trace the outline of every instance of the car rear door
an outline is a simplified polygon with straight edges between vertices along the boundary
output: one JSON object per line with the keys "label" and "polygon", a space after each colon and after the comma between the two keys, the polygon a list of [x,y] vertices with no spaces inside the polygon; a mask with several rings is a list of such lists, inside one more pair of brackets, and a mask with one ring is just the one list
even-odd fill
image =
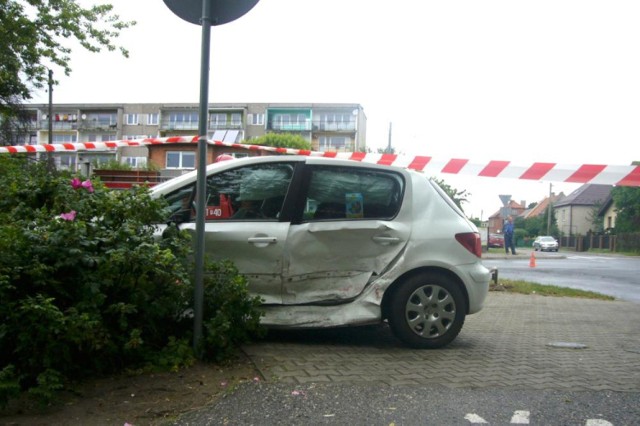
{"label": "car rear door", "polygon": [[401,173],[370,168],[310,164],[306,166],[303,191],[299,199],[298,219],[289,229],[284,255],[282,300],[284,304],[325,303],[340,303],[356,297],[368,284],[392,265],[407,243],[411,229],[410,224],[394,220],[402,205],[406,181]]}

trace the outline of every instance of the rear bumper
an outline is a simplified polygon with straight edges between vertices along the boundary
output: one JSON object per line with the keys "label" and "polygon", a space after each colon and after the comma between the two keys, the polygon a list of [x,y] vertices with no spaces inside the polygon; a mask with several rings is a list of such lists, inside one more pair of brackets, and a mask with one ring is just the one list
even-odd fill
{"label": "rear bumper", "polygon": [[471,277],[466,286],[469,299],[469,306],[468,313],[473,314],[478,312],[482,309],[489,290],[489,284],[493,275],[491,270],[490,270],[480,263],[471,266],[468,276]]}

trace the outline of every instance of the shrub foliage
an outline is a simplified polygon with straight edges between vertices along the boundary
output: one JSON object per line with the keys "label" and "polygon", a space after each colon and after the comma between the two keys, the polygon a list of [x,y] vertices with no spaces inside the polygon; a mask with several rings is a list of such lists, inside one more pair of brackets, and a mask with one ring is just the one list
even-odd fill
{"label": "shrub foliage", "polygon": [[[136,187],[128,191],[113,191],[83,178],[50,172],[44,167],[21,158],[0,158],[0,309],[0,405],[21,390],[29,390],[46,401],[68,380],[151,366],[177,368],[193,361],[194,355],[189,343],[193,335],[192,307],[191,252],[188,234],[173,231],[160,239],[154,237],[154,223],[163,223],[165,203],[151,197],[147,188]],[[230,263],[208,265],[209,275],[205,283],[204,342],[203,352],[206,359],[222,360],[232,355],[234,346],[260,332],[258,306],[260,301],[247,295],[246,281]]]}

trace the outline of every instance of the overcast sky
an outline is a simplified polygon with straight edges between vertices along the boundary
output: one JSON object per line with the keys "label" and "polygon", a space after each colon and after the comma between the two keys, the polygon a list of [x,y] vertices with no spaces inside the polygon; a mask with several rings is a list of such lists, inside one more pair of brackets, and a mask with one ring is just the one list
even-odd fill
{"label": "overcast sky", "polygon": [[[392,123],[392,143],[400,153],[445,158],[464,158],[476,162],[503,160],[529,164],[534,161],[582,164],[627,165],[640,158],[640,1],[540,0],[536,1],[318,0],[261,0],[250,12],[235,21],[211,29],[210,102],[344,102],[361,104],[368,118],[367,146],[386,147]],[[72,57],[72,76],[64,77],[59,69],[55,76],[61,84],[54,88],[54,103],[92,103],[199,102],[201,28],[180,19],[169,10],[162,0],[108,0],[124,20],[136,20],[138,25],[124,32],[119,41],[131,51],[129,60],[112,53],[91,54],[76,48]],[[464,206],[466,214],[486,219],[501,208],[500,193],[528,203],[543,200],[553,183],[553,192],[569,193],[580,185],[555,182],[442,175],[445,182],[472,195]],[[42,93],[32,101],[46,103],[49,95]]]}

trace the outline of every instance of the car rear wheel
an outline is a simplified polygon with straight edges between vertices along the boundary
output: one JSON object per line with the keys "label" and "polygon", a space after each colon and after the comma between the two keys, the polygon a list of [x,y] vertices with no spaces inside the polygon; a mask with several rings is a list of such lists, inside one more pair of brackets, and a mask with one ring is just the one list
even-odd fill
{"label": "car rear wheel", "polygon": [[455,339],[464,324],[466,312],[466,303],[458,284],[443,275],[435,273],[425,273],[411,277],[401,285],[394,294],[391,301],[389,315],[389,324],[395,336],[410,347],[422,349],[433,349],[443,347]]}

